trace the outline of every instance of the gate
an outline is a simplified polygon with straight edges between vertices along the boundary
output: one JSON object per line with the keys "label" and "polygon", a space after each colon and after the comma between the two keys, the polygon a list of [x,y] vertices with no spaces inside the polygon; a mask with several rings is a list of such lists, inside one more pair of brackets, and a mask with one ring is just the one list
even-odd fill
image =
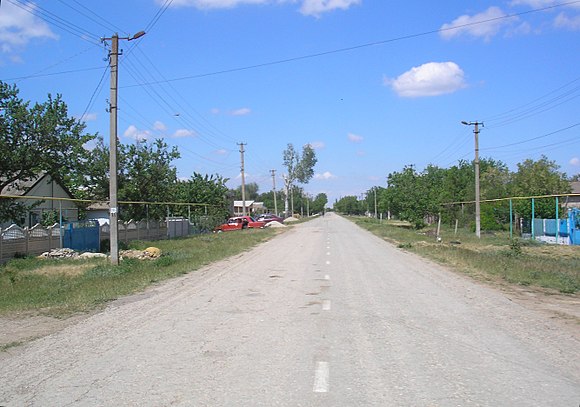
{"label": "gate", "polygon": [[100,230],[98,221],[94,220],[87,220],[89,221],[70,222],[65,226],[64,231],[63,247],[64,247],[79,251],[87,251],[98,252],[100,247],[99,229]]}

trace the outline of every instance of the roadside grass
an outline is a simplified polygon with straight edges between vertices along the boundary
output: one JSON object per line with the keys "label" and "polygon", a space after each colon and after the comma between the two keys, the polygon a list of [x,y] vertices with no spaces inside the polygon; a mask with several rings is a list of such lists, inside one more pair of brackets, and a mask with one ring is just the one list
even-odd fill
{"label": "roadside grass", "polygon": [[0,267],[0,315],[23,311],[33,311],[57,317],[65,317],[76,312],[87,312],[115,299],[144,289],[151,284],[194,271],[205,265],[245,251],[279,233],[281,229],[265,229],[261,230],[248,230],[195,236],[181,239],[156,241],[152,242],[142,241],[131,242],[130,249],[144,249],[151,246],[161,248],[163,255],[157,259],[140,261],[132,259],[122,260],[119,266],[111,266],[108,259],[89,259],[85,260],[69,259],[40,259],[34,258],[14,259]]}
{"label": "roadside grass", "polygon": [[477,239],[473,233],[460,229],[456,236],[453,228],[442,226],[441,232],[442,242],[436,242],[436,227],[431,227],[416,231],[404,222],[390,221],[379,222],[373,218],[349,217],[353,222],[401,248],[418,254],[484,281],[493,282],[503,281],[512,284],[550,289],[563,293],[572,294],[580,291],[580,246],[562,246],[542,244],[538,242],[516,239],[510,240],[508,232],[482,233],[481,239]]}

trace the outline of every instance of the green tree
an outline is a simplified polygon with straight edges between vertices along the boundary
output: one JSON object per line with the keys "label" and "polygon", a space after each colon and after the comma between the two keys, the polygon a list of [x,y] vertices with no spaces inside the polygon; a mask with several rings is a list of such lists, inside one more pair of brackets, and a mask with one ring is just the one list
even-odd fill
{"label": "green tree", "polygon": [[[201,220],[205,219],[212,222],[219,221],[229,216],[230,208],[229,209],[228,190],[226,183],[229,180],[218,175],[202,175],[198,173],[194,173],[188,180],[178,180],[174,187],[174,197],[177,202],[190,203],[197,204],[190,206],[179,206],[174,209],[174,214],[188,217],[190,214],[193,219]],[[207,229],[211,229],[215,224],[208,224]]]}
{"label": "green tree", "polygon": [[[176,147],[169,149],[168,145],[160,138],[151,143],[144,140],[128,145],[121,145],[119,153],[122,165],[119,166],[119,186],[118,195],[120,201],[153,202],[169,202],[173,200],[174,185],[177,181],[176,168],[171,165],[172,161],[181,157]],[[120,216],[124,220],[133,219],[144,219],[147,215],[151,218],[163,218],[167,212],[166,208],[159,205],[150,206],[148,213],[146,205],[140,204],[122,205]]]}
{"label": "green tree", "polygon": [[362,215],[364,212],[363,207],[363,203],[366,209],[366,204],[364,204],[364,201],[359,201],[356,196],[348,196],[340,198],[334,205],[334,210],[342,214],[351,215]]}
{"label": "green tree", "polygon": [[318,193],[310,205],[311,212],[314,213],[323,213],[325,210],[328,200],[327,194],[323,193]]}
{"label": "green tree", "polygon": [[[246,200],[257,200],[258,196],[259,186],[257,183],[253,182],[251,183],[245,184],[245,194]],[[231,191],[231,195],[233,195],[234,199],[238,200],[242,200],[242,190],[241,185],[235,189]]]}
{"label": "green tree", "polygon": [[305,145],[302,150],[302,154],[295,150],[294,146],[290,143],[289,143],[283,153],[283,164],[286,168],[287,172],[283,175],[285,191],[285,212],[288,217],[289,210],[289,201],[292,188],[296,182],[307,184],[314,175],[314,168],[317,162],[317,158],[313,149],[309,144]]}
{"label": "green tree", "polygon": [[[542,155],[540,159],[536,161],[529,159],[517,164],[518,170],[513,176],[512,187],[513,193],[518,196],[532,196],[558,194],[563,194],[571,192],[571,185],[565,173],[559,171],[560,167],[553,161],[549,160],[546,156]],[[536,200],[535,211],[535,216],[539,218],[551,218],[555,217],[555,198],[545,198]],[[515,210],[519,215],[529,219],[531,218],[531,205],[529,200],[519,200],[515,202]]]}
{"label": "green tree", "polygon": [[[53,178],[74,191],[74,181],[83,173],[90,158],[88,152],[83,146],[97,136],[85,133],[85,125],[77,120],[68,116],[68,109],[60,94],[53,98],[49,93],[47,101],[31,105],[21,99],[17,88],[0,81],[0,150],[2,157],[0,164],[0,191],[9,186],[18,189],[22,187],[18,182],[32,179],[42,172],[47,172]],[[0,203],[0,220],[13,220],[24,207],[4,198]]]}

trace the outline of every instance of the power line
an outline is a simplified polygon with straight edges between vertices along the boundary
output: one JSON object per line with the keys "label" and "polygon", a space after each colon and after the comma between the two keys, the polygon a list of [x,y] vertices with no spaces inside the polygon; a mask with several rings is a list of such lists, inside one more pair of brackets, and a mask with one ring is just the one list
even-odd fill
{"label": "power line", "polygon": [[94,103],[94,99],[97,94],[102,90],[103,82],[107,72],[108,72],[109,66],[107,66],[104,70],[102,75],[97,85],[97,86],[93,92],[85,109],[79,120],[83,120],[88,111],[91,109]]}
{"label": "power line", "polygon": [[[483,149],[481,149],[486,151],[489,150],[495,150],[507,147],[509,147],[526,143],[543,138],[562,132],[578,126],[580,126],[580,122],[575,124],[574,124],[564,128],[559,129],[555,131],[539,136],[528,139],[523,140],[516,142],[503,145],[499,146],[489,147]],[[546,146],[551,146],[552,144],[548,145]]]}
{"label": "power line", "polygon": [[225,74],[278,65],[287,63],[316,58],[333,54],[348,52],[364,48],[417,38],[424,36],[445,32],[488,23],[492,22],[544,11],[561,7],[580,3],[580,0],[557,4],[525,11],[468,23],[445,28],[441,28],[402,36],[384,40],[375,41],[358,45],[294,57],[241,67],[227,69],[206,73],[186,76],[160,81],[128,85],[123,87],[133,87],[194,79]]}
{"label": "power line", "polygon": [[84,40],[93,44],[99,44],[99,36],[96,35],[73,23],[69,22],[53,13],[33,3],[26,3],[21,0],[7,0],[8,2],[37,17],[47,22],[55,25],[65,31]]}
{"label": "power line", "polygon": [[[80,14],[109,31],[115,31],[122,32],[128,35],[125,31],[114,25],[109,21],[103,18],[99,15],[88,8],[84,5],[80,3],[76,0],[71,0],[76,4],[83,9],[92,15],[90,15],[69,4],[63,0],[57,0],[61,3]],[[95,18],[91,16],[97,17]]]}

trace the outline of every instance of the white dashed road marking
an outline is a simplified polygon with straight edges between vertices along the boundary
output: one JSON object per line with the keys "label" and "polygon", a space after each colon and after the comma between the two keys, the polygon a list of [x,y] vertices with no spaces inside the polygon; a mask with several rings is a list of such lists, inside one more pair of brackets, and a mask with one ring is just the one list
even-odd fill
{"label": "white dashed road marking", "polygon": [[315,373],[314,383],[313,390],[316,393],[323,393],[328,392],[329,384],[329,366],[328,362],[317,362]]}
{"label": "white dashed road marking", "polygon": [[331,301],[329,300],[322,300],[322,310],[327,311],[329,311],[331,308]]}

